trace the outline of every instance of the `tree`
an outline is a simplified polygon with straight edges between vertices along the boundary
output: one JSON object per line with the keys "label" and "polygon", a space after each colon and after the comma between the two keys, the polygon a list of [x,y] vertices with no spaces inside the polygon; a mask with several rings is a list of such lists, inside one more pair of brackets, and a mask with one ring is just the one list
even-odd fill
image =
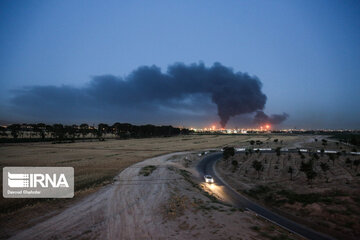
{"label": "tree", "polygon": [[103,141],[104,140],[103,135],[107,133],[109,129],[109,126],[106,124],[100,123],[98,126],[97,132],[97,136],[100,141]]}
{"label": "tree", "polygon": [[321,152],[321,156],[323,156],[325,151],[323,148],[319,151]]}
{"label": "tree", "polygon": [[357,172],[358,167],[360,164],[360,160],[358,159],[353,161],[353,165],[355,166],[355,171]]}
{"label": "tree", "polygon": [[53,127],[54,131],[54,135],[55,137],[58,141],[62,141],[64,139],[65,133],[64,128],[62,124],[54,124]]}
{"label": "tree", "polygon": [[317,160],[321,159],[320,158],[317,153],[313,153],[313,159]]}
{"label": "tree", "polygon": [[255,143],[254,139],[253,141],[252,139],[250,142],[251,145],[254,145]]}
{"label": "tree", "polygon": [[334,166],[335,160],[335,155],[333,154],[329,154],[329,159],[333,162],[333,166]]}
{"label": "tree", "polygon": [[190,133],[194,133],[194,131],[186,128],[182,128],[181,130],[180,128],[180,134],[185,135],[189,135]]}
{"label": "tree", "polygon": [[307,178],[309,184],[311,184],[313,179],[317,176],[317,174],[313,169],[313,160],[309,160],[307,163],[303,161],[301,163],[300,171],[304,172]]}
{"label": "tree", "polygon": [[[190,132],[186,130],[182,130],[179,128],[175,128],[171,126],[155,126],[150,124],[138,126],[127,123],[121,123],[117,122],[114,124],[109,128],[112,133],[113,133],[120,137],[118,138],[125,139],[132,137],[137,138],[161,136],[162,137],[169,137],[174,135],[178,135],[184,132]],[[106,125],[105,124],[101,124],[102,128]]]}
{"label": "tree", "polygon": [[320,165],[321,168],[324,173],[326,180],[326,182],[328,182],[327,171],[330,169],[328,164],[323,162],[321,162]]}
{"label": "tree", "polygon": [[351,162],[350,158],[346,158],[346,162],[345,160],[346,165],[351,167],[352,169],[352,160]]}
{"label": "tree", "polygon": [[12,130],[11,131],[11,135],[12,135],[14,139],[17,139],[19,134],[19,132],[21,129],[21,128],[20,124],[13,124],[9,126],[8,125],[8,129]]}
{"label": "tree", "polygon": [[90,133],[93,137],[94,138],[98,136],[98,132],[97,129],[93,128],[95,127],[93,125],[89,130]]}
{"label": "tree", "polygon": [[73,126],[65,126],[64,129],[65,134],[67,134],[67,137],[71,139],[72,143],[73,142],[75,141],[76,133],[76,126],[72,125]]}
{"label": "tree", "polygon": [[54,130],[52,125],[46,125],[45,127],[45,131],[50,134],[53,135]]}
{"label": "tree", "polygon": [[[289,154],[288,153],[287,160],[289,164],[291,160],[291,155]],[[285,165],[284,164],[284,159],[283,162],[283,169]]]}
{"label": "tree", "polygon": [[3,136],[7,137],[8,135],[6,132],[6,128],[1,126],[0,127],[0,131],[1,131],[0,135]]}
{"label": "tree", "polygon": [[278,146],[275,150],[276,154],[278,158],[278,161],[281,154],[281,148],[279,147]]}
{"label": "tree", "polygon": [[89,125],[85,123],[84,123],[80,125],[80,130],[83,137],[84,139],[86,135],[87,135],[89,131]]}
{"label": "tree", "polygon": [[250,154],[250,156],[251,156],[253,152],[254,151],[250,148],[246,150],[246,153]]}
{"label": "tree", "polygon": [[258,180],[260,177],[260,171],[263,171],[264,168],[262,162],[260,161],[255,160],[252,164],[252,167],[256,170],[258,175]]}
{"label": "tree", "polygon": [[234,172],[237,168],[238,166],[238,161],[234,160],[231,162],[234,168]]}
{"label": "tree", "polygon": [[12,129],[11,131],[11,135],[12,135],[14,139],[17,139],[18,135],[18,130],[16,129]]}
{"label": "tree", "polygon": [[310,185],[312,184],[312,180],[317,176],[317,173],[313,170],[312,169],[306,172],[306,176]]}
{"label": "tree", "polygon": [[[277,157],[277,162],[278,164],[279,160],[281,153],[281,148],[279,147],[278,146],[275,150]],[[284,158],[283,160],[282,163],[283,161],[283,166],[282,166],[284,169]]]}
{"label": "tree", "polygon": [[46,136],[45,131],[46,130],[41,130],[40,135],[42,140],[44,140]]}
{"label": "tree", "polygon": [[301,161],[300,171],[305,172],[309,170],[311,168],[312,168],[310,161],[306,163],[307,162]]}
{"label": "tree", "polygon": [[290,179],[292,182],[293,178],[292,180],[293,171],[293,168],[290,166],[289,165],[288,172],[290,175]]}
{"label": "tree", "polygon": [[229,157],[231,157],[235,155],[235,151],[234,147],[224,147],[223,156],[223,157],[226,161]]}

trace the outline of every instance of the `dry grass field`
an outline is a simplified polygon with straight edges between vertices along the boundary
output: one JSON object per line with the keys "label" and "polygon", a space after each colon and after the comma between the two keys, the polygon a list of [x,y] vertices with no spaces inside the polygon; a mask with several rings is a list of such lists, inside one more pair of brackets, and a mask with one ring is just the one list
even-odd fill
{"label": "dry grass field", "polygon": [[194,151],[215,148],[220,148],[226,146],[244,146],[254,139],[263,141],[266,146],[274,146],[273,139],[277,138],[287,144],[292,146],[311,138],[310,136],[260,135],[188,135],[175,137],[120,140],[109,140],[102,142],[79,142],[62,144],[40,143],[30,143],[4,144],[0,145],[0,163],[1,167],[10,166],[70,166],[75,168],[75,197],[71,199],[5,199],[1,196],[0,205],[1,212],[0,215],[0,237],[6,237],[7,233],[3,230],[12,231],[31,226],[55,214],[65,207],[79,200],[103,186],[112,182],[114,176],[118,174],[124,169],[142,160],[167,153],[183,151]]}
{"label": "dry grass field", "polygon": [[[360,233],[360,168],[354,164],[354,160],[360,160],[359,156],[344,154],[331,156],[325,153],[319,153],[315,156],[309,153],[291,153],[281,152],[280,157],[273,153],[256,153],[250,154],[238,154],[226,161],[222,161],[217,164],[218,171],[233,188],[270,207],[296,220],[341,239],[359,239]],[[302,143],[302,147],[317,149],[324,148],[328,150],[349,151],[352,147],[332,142],[328,142],[325,147],[320,140]],[[300,170],[302,161],[307,162],[313,158],[313,168],[316,174],[315,178],[309,182],[304,172]],[[257,172],[253,165],[255,161],[261,161],[263,168]],[[233,160],[238,162],[237,167],[232,164]],[[292,167],[292,175],[288,168]],[[329,167],[324,170],[321,166]]]}

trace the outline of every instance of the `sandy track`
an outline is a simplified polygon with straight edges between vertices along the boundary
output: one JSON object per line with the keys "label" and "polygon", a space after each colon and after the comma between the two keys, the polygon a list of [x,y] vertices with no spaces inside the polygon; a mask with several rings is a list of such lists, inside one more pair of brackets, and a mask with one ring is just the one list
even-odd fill
{"label": "sandy track", "polygon": [[[154,235],[158,239],[165,238],[168,234],[166,229],[163,229],[161,214],[158,212],[164,200],[168,198],[169,191],[168,187],[171,182],[176,181],[176,176],[171,171],[167,171],[166,165],[171,165],[176,164],[166,160],[173,156],[183,154],[181,153],[175,153],[149,159],[134,165],[121,172],[117,177],[117,181],[93,194],[59,214],[47,220],[21,232],[10,239],[77,239],[81,238],[118,239],[152,239]],[[138,172],[142,166],[154,165],[159,166],[149,177],[139,176]]]}

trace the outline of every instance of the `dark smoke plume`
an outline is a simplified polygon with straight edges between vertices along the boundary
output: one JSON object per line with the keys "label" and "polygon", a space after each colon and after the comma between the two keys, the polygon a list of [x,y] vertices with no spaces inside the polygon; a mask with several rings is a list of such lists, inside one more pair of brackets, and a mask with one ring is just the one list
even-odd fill
{"label": "dark smoke plume", "polygon": [[267,124],[265,123],[274,124],[279,124],[286,120],[289,116],[287,113],[279,114],[274,114],[270,116],[266,115],[263,111],[257,111],[255,116],[254,117],[254,123],[259,124]]}
{"label": "dark smoke plume", "polygon": [[[235,72],[230,68],[224,66],[217,62],[211,67],[206,67],[203,63],[188,65],[179,63],[169,66],[166,73],[162,73],[159,67],[153,66],[149,67],[145,66],[139,68],[126,77],[119,77],[111,75],[96,76],[84,88],[45,86],[36,86],[17,91],[12,102],[19,108],[25,108],[27,114],[48,110],[54,113],[61,111],[66,115],[75,112],[80,116],[83,111],[87,113],[95,108],[103,110],[111,107],[125,113],[127,109],[137,109],[141,112],[151,112],[151,109],[157,108],[176,109],[180,107],[195,108],[201,106],[201,99],[209,99],[216,104],[221,126],[225,127],[229,119],[234,116],[263,110],[267,99],[266,95],[261,90],[262,85],[257,77],[250,76],[246,73]],[[280,115],[271,115],[270,120],[280,122],[276,120]],[[96,110],[91,112],[96,115]]]}

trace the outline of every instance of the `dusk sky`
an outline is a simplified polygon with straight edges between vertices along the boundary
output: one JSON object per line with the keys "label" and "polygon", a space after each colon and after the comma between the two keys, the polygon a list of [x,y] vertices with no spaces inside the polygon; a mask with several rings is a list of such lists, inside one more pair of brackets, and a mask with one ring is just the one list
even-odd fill
{"label": "dusk sky", "polygon": [[215,123],[227,123],[227,127],[245,127],[256,126],[261,119],[278,124],[276,128],[341,128],[360,129],[360,1],[294,1],[123,1],[12,1],[0,1],[0,123],[26,122],[99,123],[129,122],[135,124],[167,124],[190,127],[205,127]]}

